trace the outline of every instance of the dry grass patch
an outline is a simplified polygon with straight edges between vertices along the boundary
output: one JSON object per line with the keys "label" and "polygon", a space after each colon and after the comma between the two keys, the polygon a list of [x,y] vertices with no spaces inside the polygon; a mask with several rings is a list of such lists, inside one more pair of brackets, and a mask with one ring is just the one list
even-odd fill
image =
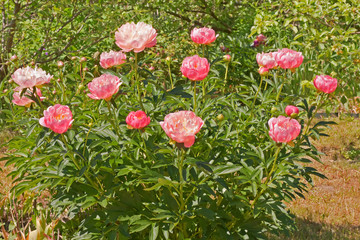
{"label": "dry grass patch", "polygon": [[[323,164],[316,162],[309,164],[327,177],[327,179],[322,179],[318,177],[314,177],[314,186],[310,187],[309,192],[305,195],[306,199],[299,198],[288,205],[290,209],[297,217],[297,223],[298,231],[288,237],[282,236],[278,239],[313,239],[319,240],[336,239],[340,240],[347,239],[360,239],[360,164],[359,160],[360,154],[360,119],[350,120],[329,119],[339,123],[326,131],[331,137],[324,137],[315,143],[318,149],[327,155],[322,156]],[[349,157],[349,152],[355,152],[359,149],[359,155],[354,154]]]}

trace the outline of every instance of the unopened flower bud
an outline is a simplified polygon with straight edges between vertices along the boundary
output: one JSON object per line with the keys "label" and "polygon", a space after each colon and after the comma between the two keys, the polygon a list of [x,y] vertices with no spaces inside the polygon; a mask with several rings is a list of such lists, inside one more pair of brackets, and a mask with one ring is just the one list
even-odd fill
{"label": "unopened flower bud", "polygon": [[218,121],[222,121],[224,118],[223,114],[218,114],[220,115],[216,115],[218,116],[216,117]]}
{"label": "unopened flower bud", "polygon": [[81,57],[80,59],[80,63],[86,62],[87,60],[87,58],[85,57]]}
{"label": "unopened flower bud", "polygon": [[3,93],[5,93],[9,90],[7,89],[5,89],[4,88]]}
{"label": "unopened flower bud", "polygon": [[58,77],[57,82],[61,82],[61,79],[59,78]]}
{"label": "unopened flower bud", "polygon": [[89,71],[90,70],[86,67],[82,70],[85,72]]}
{"label": "unopened flower bud", "polygon": [[58,61],[57,64],[58,68],[62,68],[64,65],[65,64],[61,61]]}
{"label": "unopened flower bud", "polygon": [[35,61],[31,61],[30,64],[32,66],[34,66],[36,64]]}
{"label": "unopened flower bud", "polygon": [[264,67],[260,67],[258,71],[261,76],[267,76],[269,72],[269,69]]}
{"label": "unopened flower bud", "polygon": [[152,66],[150,66],[149,69],[150,71],[154,71],[156,69]]}
{"label": "unopened flower bud", "polygon": [[262,34],[261,34],[257,36],[256,39],[259,43],[264,43],[266,40],[266,36],[265,36]]}
{"label": "unopened flower bud", "polygon": [[297,118],[298,116],[298,114],[297,113],[293,113],[289,116],[292,118]]}
{"label": "unopened flower bud", "polygon": [[14,62],[18,60],[18,59],[17,55],[13,55],[12,57],[11,55],[10,61]]}
{"label": "unopened flower bud", "polygon": [[53,90],[52,93],[53,94],[55,95],[56,94],[56,90]]}
{"label": "unopened flower bud", "polygon": [[231,56],[227,54],[223,56],[223,60],[226,62],[230,62],[231,58]]}
{"label": "unopened flower bud", "polygon": [[84,87],[83,83],[82,85],[81,83],[78,87],[79,90],[82,90]]}
{"label": "unopened flower bud", "polygon": [[252,43],[251,47],[255,47],[255,48],[259,46],[260,44],[258,40],[254,40],[253,45]]}
{"label": "unopened flower bud", "polygon": [[78,58],[75,56],[74,56],[70,58],[72,59],[70,60],[74,61]]}
{"label": "unopened flower bud", "polygon": [[7,81],[9,82],[7,83],[11,83],[10,84],[14,81],[11,79]]}
{"label": "unopened flower bud", "polygon": [[276,114],[278,112],[278,108],[274,107],[271,108],[271,113],[274,114]]}
{"label": "unopened flower bud", "polygon": [[170,63],[171,59],[171,57],[169,56],[165,58],[166,63]]}

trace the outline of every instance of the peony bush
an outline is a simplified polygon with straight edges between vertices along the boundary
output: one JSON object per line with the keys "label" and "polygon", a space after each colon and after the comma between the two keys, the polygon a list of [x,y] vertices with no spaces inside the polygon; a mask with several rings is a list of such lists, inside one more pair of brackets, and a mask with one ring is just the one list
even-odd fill
{"label": "peony bush", "polygon": [[[100,67],[88,67],[86,58],[75,59],[59,65],[59,71],[49,74],[39,68],[22,67],[12,74],[14,99],[11,109],[12,121],[19,125],[18,136],[10,141],[8,146],[11,150],[4,159],[7,165],[14,164],[15,170],[10,174],[16,183],[13,191],[18,197],[32,190],[40,195],[44,190],[50,193],[47,206],[51,210],[52,228],[59,231],[63,239],[263,239],[270,233],[286,232],[294,228],[293,217],[284,204],[298,196],[302,198],[313,175],[323,176],[305,164],[313,160],[319,161],[319,153],[310,140],[324,135],[321,130],[334,122],[322,121],[312,124],[316,112],[321,109],[337,86],[336,81],[323,76],[314,76],[314,84],[320,91],[314,100],[287,93],[284,87],[292,82],[293,72],[302,70],[301,66],[306,57],[294,50],[286,49],[254,55],[252,61],[267,70],[249,74],[249,80],[232,87],[227,80],[237,60],[232,56],[211,54],[214,43],[220,39],[211,28],[192,29],[190,37],[194,42],[194,51],[198,54],[184,58],[178,75],[171,74],[171,59],[167,58],[169,79],[158,78],[155,57],[147,51],[156,45],[158,33],[149,23],[125,23],[116,31],[114,41],[125,53],[112,49],[100,55]],[[23,97],[30,99],[26,104],[15,99]],[[150,64],[154,67],[149,71],[146,64]],[[258,40],[266,41],[263,35]],[[41,87],[41,95],[36,87]]]}

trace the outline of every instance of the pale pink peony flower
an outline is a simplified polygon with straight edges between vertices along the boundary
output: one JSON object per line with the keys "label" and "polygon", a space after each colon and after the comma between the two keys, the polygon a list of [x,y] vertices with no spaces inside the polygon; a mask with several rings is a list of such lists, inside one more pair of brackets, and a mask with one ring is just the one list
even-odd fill
{"label": "pale pink peony flower", "polygon": [[173,140],[179,143],[184,143],[184,146],[188,148],[194,144],[195,140],[195,136],[200,130],[204,123],[202,119],[196,116],[194,112],[190,111],[180,111],[166,115],[164,121],[159,123],[167,135],[169,137]]}
{"label": "pale pink peony flower", "polygon": [[337,87],[337,79],[332,77],[328,75],[319,75],[315,77],[313,81],[315,87],[319,90],[325,93],[331,93],[335,91]]}
{"label": "pale pink peony flower", "polygon": [[49,83],[53,76],[49,74],[48,74],[43,70],[40,68],[36,68],[34,69],[30,67],[25,67],[27,68],[20,68],[15,71],[11,76],[15,83],[16,83],[22,88],[31,88],[35,86],[40,87],[45,83]]}
{"label": "pale pink peony flower", "polygon": [[143,22],[138,22],[137,24],[133,23],[127,23],[123,25],[119,28],[115,34],[116,43],[123,51],[128,52],[132,50],[137,53],[143,51],[146,47],[150,48],[156,45],[156,38],[157,34],[155,29],[150,25]]}
{"label": "pale pink peony flower", "polygon": [[118,52],[112,51],[112,50],[109,52],[105,52],[101,53],[100,58],[100,65],[105,69],[111,68],[111,67],[120,65],[124,63],[125,63],[126,57],[126,55],[120,51]]}
{"label": "pale pink peony flower", "polygon": [[261,76],[265,76],[268,75],[269,71],[269,69],[265,67],[260,67],[258,71]]}
{"label": "pale pink peony flower", "polygon": [[209,44],[215,41],[216,39],[215,31],[214,30],[209,28],[204,27],[202,28],[194,28],[191,32],[191,37],[192,41],[198,44]]}
{"label": "pale pink peony flower", "polygon": [[72,117],[73,117],[72,113],[68,106],[57,104],[53,106],[51,106],[46,110],[44,112],[44,117],[40,118],[39,123],[43,126],[49,128],[53,131],[57,133],[61,134],[65,132],[70,128],[73,121]]}
{"label": "pale pink peony flower", "polygon": [[269,128],[269,134],[272,139],[277,143],[281,142],[283,143],[287,143],[295,139],[299,135],[301,130],[301,126],[297,120],[289,118],[289,117],[280,116],[276,118],[275,117],[271,118],[268,122]]}
{"label": "pale pink peony flower", "polygon": [[196,81],[200,81],[204,79],[205,79],[208,74],[210,67],[210,66],[207,59],[206,58],[202,58],[197,55],[193,55],[195,56],[187,57],[183,60],[182,65],[180,69],[183,75],[191,80]]}
{"label": "pale pink peony flower", "polygon": [[140,110],[139,110],[135,112],[130,112],[126,118],[126,122],[131,128],[140,129],[141,129],[149,125],[150,121],[150,117],[147,116],[146,113]]}
{"label": "pale pink peony flower", "polygon": [[119,88],[119,87],[122,83],[118,77],[110,74],[104,74],[99,77],[92,80],[88,85],[88,87],[91,93],[88,94],[89,97],[93,99],[99,100],[100,99],[105,99],[106,101],[110,101],[111,97],[116,93],[118,92]]}
{"label": "pale pink peony flower", "polygon": [[[30,107],[31,103],[35,102],[34,101],[26,96],[30,96],[31,94],[30,90],[27,90],[20,98],[21,91],[22,93],[23,88],[19,87],[17,87],[14,89],[13,98],[12,102],[17,105],[19,106],[23,106]],[[36,88],[36,93],[39,97],[41,101],[44,99],[46,98],[42,97],[41,90],[38,88]]]}
{"label": "pale pink peony flower", "polygon": [[277,66],[277,63],[272,52],[268,53],[259,53],[256,55],[256,59],[259,66],[264,67],[268,69],[271,69]]}
{"label": "pale pink peony flower", "polygon": [[299,52],[289,49],[285,48],[283,49],[278,51],[274,56],[278,66],[279,66],[284,69],[294,69],[299,67],[302,63],[304,58],[301,52]]}
{"label": "pale pink peony flower", "polygon": [[299,114],[299,110],[296,106],[290,105],[288,105],[285,109],[285,113],[289,116],[295,116],[292,114]]}

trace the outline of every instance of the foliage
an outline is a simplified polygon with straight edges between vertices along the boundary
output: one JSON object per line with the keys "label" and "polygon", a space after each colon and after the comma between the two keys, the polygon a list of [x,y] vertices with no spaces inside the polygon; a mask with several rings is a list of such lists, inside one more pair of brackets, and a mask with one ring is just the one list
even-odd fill
{"label": "foliage", "polygon": [[[353,98],[359,94],[359,80],[360,48],[359,44],[360,36],[360,8],[357,0],[346,0],[338,1],[318,0],[296,1],[280,0],[271,2],[265,1],[257,6],[255,20],[250,36],[256,33],[262,33],[269,36],[267,49],[280,48],[286,47],[303,52],[306,57],[303,67],[303,71],[297,77],[298,84],[306,85],[307,81],[311,81],[314,75],[325,74],[338,78],[340,81],[340,86],[337,91],[337,103],[335,109],[344,104],[346,109],[350,110],[355,101]],[[301,88],[293,88],[294,94],[302,94]],[[359,102],[355,102],[356,107]]]}
{"label": "foliage", "polygon": [[[52,220],[61,219],[56,226],[64,239],[264,239],[266,232],[287,232],[293,228],[293,219],[283,203],[302,195],[307,188],[303,180],[312,183],[312,175],[323,176],[314,169],[301,164],[314,160],[319,161],[319,153],[310,141],[325,135],[322,130],[334,122],[326,121],[311,124],[316,112],[333,97],[317,93],[311,88],[300,88],[302,82],[315,76],[315,65],[306,64],[294,72],[276,69],[267,77],[260,78],[255,71],[255,50],[250,48],[250,41],[244,34],[250,32],[251,18],[247,21],[236,16],[250,16],[255,6],[248,2],[228,1],[214,1],[208,7],[209,1],[175,1],[169,10],[161,0],[124,3],[88,1],[82,5],[44,4],[30,22],[42,24],[39,28],[56,32],[59,23],[63,24],[75,14],[74,9],[84,6],[73,24],[66,25],[71,33],[48,34],[33,36],[25,30],[24,44],[41,39],[46,42],[45,50],[64,61],[65,65],[57,69],[53,64],[39,64],[52,61],[52,56],[37,55],[38,65],[55,76],[50,84],[41,89],[46,99],[28,108],[13,105],[10,101],[15,84],[1,81],[1,89],[10,89],[2,93],[2,118],[19,134],[7,144],[10,152],[2,159],[7,165],[14,164],[15,170],[10,174],[17,183],[12,192],[19,196],[35,190],[38,194],[48,190],[51,195],[49,206]],[[115,70],[104,70],[94,66],[97,62],[98,56],[81,63],[78,57],[71,60],[61,50],[61,45],[71,42],[67,50],[78,51],[84,56],[91,56],[97,51],[117,49],[113,44],[113,30],[119,26],[119,21],[146,21],[159,29],[157,46],[135,55],[128,52],[128,62]],[[205,123],[192,148],[185,148],[178,144],[171,144],[159,124],[167,114],[180,110],[193,110]],[[282,114],[287,104],[296,105],[302,109],[299,118],[303,131],[293,143],[277,145],[268,135],[267,121],[272,117]],[[62,135],[38,125],[44,109],[58,103],[69,106],[74,116],[72,128]],[[109,73],[120,77],[123,82],[119,92],[109,101],[89,99],[85,85],[103,73]],[[209,76],[199,84],[194,95],[194,84],[180,75],[178,69],[183,58],[196,53],[209,59],[211,70]],[[212,46],[195,46],[189,39],[189,30],[194,26],[209,24],[214,19],[213,28],[223,32]],[[128,112],[142,109],[151,117],[151,124],[142,131],[127,128],[125,121]],[[24,46],[16,50],[22,54],[21,60],[7,65],[16,68],[29,62],[36,45],[29,44],[26,52]],[[231,49],[232,59],[230,63],[223,61],[223,54],[219,48],[220,43]],[[285,44],[288,34],[277,39],[269,37],[274,46]],[[97,44],[92,31],[104,40],[104,45]],[[52,21],[44,21],[52,18],[50,8],[58,9]],[[231,9],[230,15],[221,15],[222,9]],[[306,57],[315,57],[312,52],[303,51]],[[226,25],[231,26],[231,35],[225,34],[229,30]],[[196,93],[197,109],[193,102]],[[83,23],[91,20],[91,26]],[[83,45],[89,37],[89,45]],[[248,6],[250,11],[241,11]],[[29,3],[29,7],[39,8]]]}

